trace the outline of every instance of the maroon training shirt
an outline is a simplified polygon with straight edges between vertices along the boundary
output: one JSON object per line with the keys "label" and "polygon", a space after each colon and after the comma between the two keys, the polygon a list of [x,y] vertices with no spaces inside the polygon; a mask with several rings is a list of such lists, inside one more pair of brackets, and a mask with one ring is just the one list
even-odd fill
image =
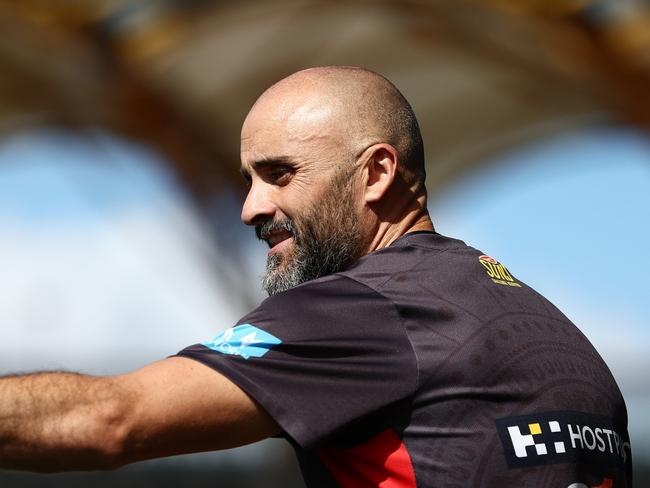
{"label": "maroon training shirt", "polygon": [[502,264],[461,242],[432,232],[417,232],[405,235],[389,246],[364,257],[346,271],[314,280],[268,298],[234,327],[205,343],[186,348],[178,354],[205,363],[233,381],[258,402],[274,418],[296,450],[307,485],[311,488],[448,488],[457,487],[616,488],[631,487],[631,457],[625,404],[611,372],[585,336],[551,303],[510,274]]}

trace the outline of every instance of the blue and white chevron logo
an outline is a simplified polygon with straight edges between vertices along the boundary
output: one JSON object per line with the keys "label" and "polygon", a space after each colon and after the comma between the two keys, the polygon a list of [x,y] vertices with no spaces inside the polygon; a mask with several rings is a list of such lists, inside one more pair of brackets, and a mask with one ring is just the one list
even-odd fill
{"label": "blue and white chevron logo", "polygon": [[241,324],[229,329],[218,335],[210,341],[201,344],[207,347],[222,354],[235,355],[240,356],[246,359],[253,357],[262,357],[272,348],[282,343],[282,341],[274,336],[250,324]]}

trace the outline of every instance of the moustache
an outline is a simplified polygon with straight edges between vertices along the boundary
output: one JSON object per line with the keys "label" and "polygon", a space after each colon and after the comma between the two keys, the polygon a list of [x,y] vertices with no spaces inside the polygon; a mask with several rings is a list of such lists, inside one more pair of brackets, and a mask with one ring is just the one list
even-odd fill
{"label": "moustache", "polygon": [[255,230],[256,236],[259,240],[267,240],[272,233],[279,231],[286,231],[290,233],[294,236],[296,236],[296,230],[293,221],[288,218],[281,220],[277,221],[273,220],[264,222],[255,226]]}

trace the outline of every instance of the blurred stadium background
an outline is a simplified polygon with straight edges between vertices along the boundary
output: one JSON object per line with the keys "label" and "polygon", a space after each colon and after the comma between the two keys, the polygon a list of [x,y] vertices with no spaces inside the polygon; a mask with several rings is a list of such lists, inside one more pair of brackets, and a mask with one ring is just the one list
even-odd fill
{"label": "blurred stadium background", "polygon": [[[393,81],[412,103],[421,123],[427,151],[430,210],[439,231],[460,238],[505,262],[513,273],[542,292],[579,325],[606,358],[627,399],[637,487],[650,485],[650,308],[649,304],[650,243],[650,1],[640,0],[219,1],[209,0],[0,0],[0,272],[0,373],[53,369],[78,370],[93,374],[121,373],[176,352],[186,345],[210,338],[230,325],[263,298],[258,282],[266,252],[237,218],[244,193],[238,175],[239,126],[253,101],[270,84],[300,68],[329,64],[357,64],[378,71]],[[2,487],[138,486],[301,487],[302,483],[289,448],[279,439],[240,449],[139,463],[114,472],[46,475],[0,472]]]}

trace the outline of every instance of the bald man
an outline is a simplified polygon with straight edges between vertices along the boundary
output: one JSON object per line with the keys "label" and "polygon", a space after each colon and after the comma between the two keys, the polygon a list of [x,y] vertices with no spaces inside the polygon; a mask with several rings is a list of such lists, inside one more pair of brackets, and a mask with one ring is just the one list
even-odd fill
{"label": "bald man", "polygon": [[610,371],[588,341],[559,310],[511,274],[504,265],[459,241],[437,234],[427,213],[423,147],[417,122],[409,104],[389,81],[370,71],[346,66],[308,69],[284,79],[265,92],[251,110],[242,127],[241,170],[250,187],[241,216],[270,247],[263,284],[270,297],[231,328],[174,356],[123,376],[99,377],[54,373],[0,379],[0,467],[39,470],[111,468],[142,459],[237,446],[273,436],[283,436],[295,447],[307,486],[355,488],[462,487],[631,487],[631,460],[625,404]]}

